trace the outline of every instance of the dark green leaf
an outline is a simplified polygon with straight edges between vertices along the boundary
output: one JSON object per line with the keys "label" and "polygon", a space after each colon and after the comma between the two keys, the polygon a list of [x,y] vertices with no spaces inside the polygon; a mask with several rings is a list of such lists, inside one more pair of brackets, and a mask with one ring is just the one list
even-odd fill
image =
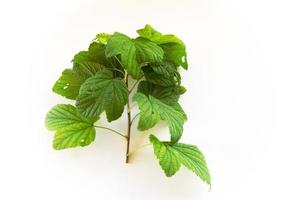
{"label": "dark green leaf", "polygon": [[170,62],[176,65],[177,66],[181,66],[185,69],[188,69],[187,56],[186,50],[185,46],[179,44],[173,43],[166,43],[168,44],[164,44],[160,45],[164,51],[165,53],[165,59]]}
{"label": "dark green leaf", "polygon": [[121,55],[121,60],[125,68],[132,77],[136,79],[140,78],[142,74],[141,68],[141,64],[153,62],[160,62],[163,58],[163,50],[158,46],[154,43],[148,40],[142,38],[132,39],[125,35],[120,33],[114,33],[114,35],[110,37],[107,44],[106,51],[106,56],[111,57]]}
{"label": "dark green leaf", "polygon": [[108,59],[106,58],[105,53],[105,45],[104,45],[100,43],[94,42],[92,43],[91,43],[88,49],[88,51],[82,51],[75,55],[73,59],[73,63],[75,68],[79,63],[85,62],[88,62],[97,63],[107,67],[110,67],[111,65]]}
{"label": "dark green leaf", "polygon": [[178,86],[173,86],[165,87],[158,85],[156,85],[147,81],[141,81],[138,86],[137,91],[138,92],[145,94],[146,96],[150,95],[166,103],[171,102],[177,102],[179,98],[180,94],[178,88]]}
{"label": "dark green leaf", "polygon": [[154,71],[150,66],[146,66],[142,68],[144,73],[145,78],[147,81],[157,85],[164,86],[164,87],[173,86],[179,83],[175,76],[171,75],[172,76],[167,77],[164,75],[159,74]]}
{"label": "dark green leaf", "polygon": [[154,42],[162,47],[165,53],[165,59],[170,62],[171,62],[177,66],[181,66],[185,69],[189,68],[188,67],[187,59],[186,48],[183,42],[178,38],[174,35],[170,34],[164,35],[157,31],[149,25],[146,25],[143,29],[137,30],[137,31],[140,36],[150,40]]}
{"label": "dark green leaf", "polygon": [[84,84],[81,86],[79,96],[77,97],[76,106],[80,113],[87,117],[95,117],[100,115],[104,111],[106,111],[107,118],[109,122],[118,119],[122,114],[126,103],[128,98],[128,90],[126,84],[120,79],[114,79],[112,71],[105,69],[100,71],[95,75],[86,80]]}

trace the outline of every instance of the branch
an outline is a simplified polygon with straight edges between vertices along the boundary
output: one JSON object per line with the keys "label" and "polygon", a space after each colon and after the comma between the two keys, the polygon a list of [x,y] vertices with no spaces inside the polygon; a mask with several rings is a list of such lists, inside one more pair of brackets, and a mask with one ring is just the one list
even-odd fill
{"label": "branch", "polygon": [[135,87],[144,76],[143,76],[139,78],[134,84],[129,91],[129,94],[132,92]]}
{"label": "branch", "polygon": [[127,136],[126,136],[119,132],[113,129],[106,127],[94,125],[94,127],[108,130],[117,134],[121,136],[126,139],[127,139]]}

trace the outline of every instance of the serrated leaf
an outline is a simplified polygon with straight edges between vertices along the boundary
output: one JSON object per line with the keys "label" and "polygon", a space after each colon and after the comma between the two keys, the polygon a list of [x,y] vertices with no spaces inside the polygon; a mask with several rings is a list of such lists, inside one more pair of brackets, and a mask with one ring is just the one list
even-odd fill
{"label": "serrated leaf", "polygon": [[63,96],[69,99],[74,99],[77,97],[79,90],[80,86],[82,85],[85,80],[84,78],[79,75],[74,71],[71,69],[65,69],[59,79],[57,80],[52,89],[53,91],[54,92]]}
{"label": "serrated leaf", "polygon": [[136,93],[133,98],[133,101],[136,101],[138,104],[140,111],[140,118],[138,124],[138,129],[142,131],[148,130],[156,125],[160,119],[160,115],[158,111],[158,108],[154,107],[156,104],[154,106],[148,97],[141,93]]}
{"label": "serrated leaf", "polygon": [[95,132],[94,123],[99,119],[98,117],[94,118],[87,118],[80,114],[74,106],[66,104],[60,104],[55,106],[47,113],[46,120],[46,125],[48,129],[56,131],[53,142],[53,147],[58,150],[62,149],[75,147],[80,146],[86,146],[93,142],[95,138]]}
{"label": "serrated leaf", "polygon": [[123,77],[123,73],[115,71],[114,67],[122,71],[120,64],[114,60],[107,59],[105,55],[105,46],[99,43],[93,42],[89,47],[89,51],[82,51],[75,55],[73,59],[73,69],[66,69],[62,74],[53,87],[53,91],[58,94],[63,96],[69,99],[76,99],[81,85],[86,79],[96,74],[100,70],[105,68],[113,71],[116,78],[117,77]]}
{"label": "serrated leaf", "polygon": [[114,79],[112,71],[104,69],[100,71],[95,75],[86,80],[84,84],[81,86],[79,94],[76,101],[76,106],[80,113],[87,117],[95,117],[100,115],[105,110],[107,118],[109,122],[110,122],[119,118],[123,114],[124,107],[127,102],[128,96],[128,90],[126,84],[120,79]]}
{"label": "serrated leaf", "polygon": [[183,115],[186,121],[187,117],[185,112],[181,106],[178,102],[179,98],[182,93],[183,87],[181,86],[161,87],[163,86],[156,85],[146,81],[141,81],[138,86],[137,88],[137,92],[145,94],[147,96],[151,95],[152,96],[164,103],[172,107],[177,111],[183,114]]}
{"label": "serrated leaf", "polygon": [[153,103],[157,105],[159,109],[158,111],[160,114],[162,120],[166,121],[166,122],[168,125],[171,136],[171,142],[176,143],[181,137],[183,130],[183,125],[186,120],[186,119],[183,113],[171,106],[166,104],[155,98],[151,96],[149,96],[149,97]]}
{"label": "serrated leaf", "polygon": [[163,75],[156,73],[151,67],[147,66],[146,66],[142,68],[144,73],[145,78],[147,81],[152,83],[158,85],[165,87],[172,86],[176,85],[178,81],[177,80],[174,76],[167,77]]}
{"label": "serrated leaf", "polygon": [[165,87],[151,83],[147,81],[141,81],[138,86],[136,91],[145,94],[146,96],[150,95],[160,100],[165,103],[173,102],[177,102],[179,98],[180,94],[179,91],[178,86],[173,86]]}
{"label": "serrated leaf", "polygon": [[148,40],[142,38],[132,39],[125,35],[120,33],[114,33],[108,41],[106,49],[106,56],[109,57],[121,55],[121,60],[124,66],[132,77],[136,79],[140,78],[142,74],[141,68],[141,64],[152,62],[160,62],[163,58],[163,50],[158,46],[154,43]]}
{"label": "serrated leaf", "polygon": [[91,43],[88,49],[88,51],[82,51],[75,55],[72,61],[74,66],[75,68],[79,63],[86,62],[98,63],[104,66],[109,67],[111,66],[109,61],[105,55],[105,45],[104,45],[100,43],[95,42]]}
{"label": "serrated leaf", "polygon": [[173,77],[174,77],[175,73],[177,72],[177,68],[172,64],[168,62],[164,61],[166,62],[152,63],[149,65],[153,70],[156,73],[164,76],[168,78]]}
{"label": "serrated leaf", "polygon": [[192,171],[204,181],[209,184],[211,184],[211,179],[207,165],[204,156],[197,146],[188,144],[180,143],[176,143],[162,142],[155,137],[154,135],[150,135],[149,139],[154,149],[154,153],[158,159],[161,167],[164,171],[167,176],[169,177],[175,174],[179,169],[181,164],[185,166],[188,169]]}
{"label": "serrated leaf", "polygon": [[[133,100],[137,102],[139,106],[141,113],[140,112],[139,127],[137,127],[141,130],[146,130],[154,126],[158,121],[157,115],[158,116],[159,115],[161,119],[165,121],[168,125],[171,136],[171,142],[176,143],[181,137],[183,130],[183,125],[186,119],[183,113],[176,109],[172,106],[166,104],[152,96],[151,95],[147,96],[139,92],[134,95]],[[146,120],[149,119],[150,121]]]}
{"label": "serrated leaf", "polygon": [[93,76],[99,71],[105,68],[106,67],[98,63],[87,61],[83,61],[78,63],[73,68],[73,69],[77,74],[84,78],[84,80],[88,79],[89,77]]}
{"label": "serrated leaf", "polygon": [[188,67],[187,59],[186,48],[183,42],[177,37],[175,35],[169,34],[164,35],[157,31],[149,25],[146,25],[143,29],[137,30],[137,32],[140,36],[150,40],[162,47],[165,53],[165,59],[170,62],[171,62],[177,66],[181,66],[185,69],[189,68]]}

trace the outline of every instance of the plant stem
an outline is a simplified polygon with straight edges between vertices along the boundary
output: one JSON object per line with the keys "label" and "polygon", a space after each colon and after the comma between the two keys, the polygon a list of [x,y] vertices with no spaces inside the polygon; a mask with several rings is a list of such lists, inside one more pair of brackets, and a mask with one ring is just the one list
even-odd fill
{"label": "plant stem", "polygon": [[144,76],[143,76],[139,78],[134,84],[129,91],[129,94],[133,91],[135,87]]}
{"label": "plant stem", "polygon": [[132,124],[136,118],[141,114],[139,113],[138,113],[132,118],[131,122],[131,126]]}
{"label": "plant stem", "polygon": [[[130,105],[129,96],[130,92],[128,95],[127,106],[127,117],[128,121],[127,134],[127,141],[126,156],[126,163],[130,162],[129,161],[129,154],[128,156],[129,152],[130,148],[129,149],[130,145],[131,129],[131,114]],[[128,83],[128,73],[126,76],[126,82],[127,88],[129,84]]]}
{"label": "plant stem", "polygon": [[121,136],[126,139],[127,139],[127,136],[126,136],[119,132],[113,129],[106,127],[94,125],[94,127],[108,130],[117,134]]}

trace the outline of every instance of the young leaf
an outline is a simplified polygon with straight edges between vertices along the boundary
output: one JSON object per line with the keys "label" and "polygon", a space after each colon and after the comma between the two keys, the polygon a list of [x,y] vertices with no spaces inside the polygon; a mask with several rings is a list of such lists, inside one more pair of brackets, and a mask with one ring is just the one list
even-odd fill
{"label": "young leaf", "polygon": [[100,33],[96,35],[96,39],[98,42],[103,44],[106,45],[109,39],[112,35],[107,33]]}
{"label": "young leaf", "polygon": [[152,144],[154,149],[154,153],[158,159],[161,166],[167,176],[169,177],[175,174],[179,169],[181,164],[187,168],[192,171],[204,181],[209,184],[211,184],[211,179],[204,156],[201,152],[196,146],[187,144],[180,143],[176,143],[162,142],[155,137],[154,135],[150,135],[149,139]]}
{"label": "young leaf", "polygon": [[107,118],[109,122],[117,119],[123,114],[124,107],[127,102],[128,96],[128,90],[126,85],[123,80],[119,79],[114,79],[112,71],[104,69],[100,71],[95,75],[86,80],[84,84],[81,86],[79,94],[76,101],[76,106],[78,110],[82,114],[87,117],[95,117],[100,115],[104,111],[106,111]]}
{"label": "young leaf", "polygon": [[171,62],[177,66],[181,66],[185,69],[189,68],[188,67],[187,59],[186,48],[183,42],[178,38],[174,35],[170,34],[164,35],[157,31],[149,25],[147,25],[142,29],[137,30],[137,32],[140,36],[150,40],[154,42],[163,48],[165,55],[166,60]]}
{"label": "young leaf", "polygon": [[141,78],[142,73],[140,65],[145,63],[154,62],[160,62],[163,58],[163,50],[158,46],[154,43],[148,40],[142,38],[132,39],[125,35],[120,33],[115,33],[110,38],[107,43],[106,52],[106,56],[109,57],[121,55],[121,60],[124,66],[127,70],[130,75],[135,79]]}
{"label": "young leaf", "polygon": [[95,132],[94,123],[99,119],[98,117],[94,118],[87,118],[83,116],[78,112],[74,106],[65,104],[60,104],[55,106],[47,113],[46,120],[46,125],[48,129],[56,131],[53,142],[53,147],[57,150],[74,147],[81,146],[86,146],[93,142],[95,138]]}
{"label": "young leaf", "polygon": [[[139,127],[137,127],[141,130],[146,130],[152,127],[158,122],[158,118],[153,116],[158,116],[167,123],[170,131],[171,137],[171,142],[176,143],[181,137],[183,130],[183,125],[186,119],[183,113],[173,107],[166,104],[162,102],[154,97],[150,95],[149,96],[145,96],[144,94],[138,92],[134,95],[133,100],[138,102],[139,107],[141,112],[140,114]],[[149,118],[150,122],[147,120]]]}

